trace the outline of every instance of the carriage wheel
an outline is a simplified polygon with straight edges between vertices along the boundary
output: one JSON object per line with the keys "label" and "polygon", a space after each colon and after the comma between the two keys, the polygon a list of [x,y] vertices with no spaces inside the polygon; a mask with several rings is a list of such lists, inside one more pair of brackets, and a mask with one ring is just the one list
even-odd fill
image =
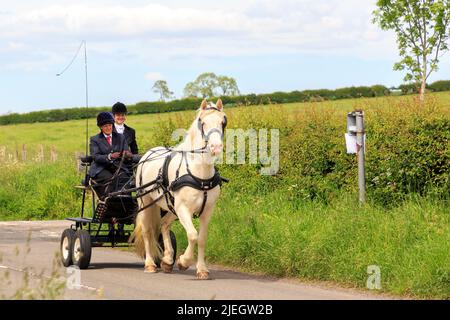
{"label": "carriage wheel", "polygon": [[65,229],[62,234],[61,239],[60,245],[60,249],[62,264],[66,267],[72,265],[72,258],[73,244],[75,236],[75,231],[71,229]]}
{"label": "carriage wheel", "polygon": [[[173,261],[172,265],[174,265],[176,260],[177,246],[176,238],[175,235],[171,229],[170,232],[170,238],[173,250],[174,250],[173,257]],[[164,244],[163,239],[161,234],[160,234],[158,242],[163,251],[164,249]],[[160,259],[156,259],[155,264],[156,262],[157,267],[160,267]]]}
{"label": "carriage wheel", "polygon": [[74,265],[78,266],[81,269],[86,269],[89,265],[91,257],[92,248],[91,243],[91,238],[89,233],[85,230],[79,229],[75,234],[73,245],[72,260]]}

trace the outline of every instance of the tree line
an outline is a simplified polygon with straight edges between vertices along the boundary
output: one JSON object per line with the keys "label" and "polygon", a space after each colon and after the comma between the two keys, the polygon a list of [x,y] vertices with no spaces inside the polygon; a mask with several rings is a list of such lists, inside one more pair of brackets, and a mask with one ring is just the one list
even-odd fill
{"label": "tree line", "polygon": [[[221,75],[217,75],[212,72],[207,72],[199,75],[194,81],[187,83],[183,90],[185,98],[195,98],[199,97],[204,98],[208,98],[220,96],[238,96],[240,93],[236,80],[232,77]],[[160,96],[159,101],[166,101],[174,98],[173,92],[169,88],[168,84],[166,80],[157,80],[152,87],[152,91]]]}
{"label": "tree line", "polygon": [[[418,87],[415,85],[403,85],[398,88],[388,88],[382,85],[376,85],[372,86],[366,86],[339,88],[334,90],[325,89],[284,92],[277,92],[266,94],[228,95],[218,95],[227,107],[274,104],[334,100],[354,98],[388,96],[392,94],[409,94],[418,92]],[[93,118],[101,111],[110,110],[110,107],[75,108],[58,109],[37,111],[23,114],[13,113],[0,116],[0,125],[4,125],[22,123],[47,122],[55,122],[60,121]],[[203,98],[200,94],[196,97],[190,97],[168,101],[140,102],[133,105],[128,105],[129,114],[140,114],[170,112],[197,109]],[[431,92],[450,91],[450,80],[448,81],[437,81],[427,86]]]}

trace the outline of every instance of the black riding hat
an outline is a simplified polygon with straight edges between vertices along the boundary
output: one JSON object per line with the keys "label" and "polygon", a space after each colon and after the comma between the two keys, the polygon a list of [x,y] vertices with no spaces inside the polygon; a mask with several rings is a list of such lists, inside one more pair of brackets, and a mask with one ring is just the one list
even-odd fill
{"label": "black riding hat", "polygon": [[112,108],[112,113],[114,114],[118,113],[122,113],[126,114],[127,112],[127,108],[124,103],[118,102],[114,104]]}
{"label": "black riding hat", "polygon": [[114,124],[115,122],[114,118],[110,112],[102,112],[98,114],[97,119],[97,126],[100,127],[106,124]]}

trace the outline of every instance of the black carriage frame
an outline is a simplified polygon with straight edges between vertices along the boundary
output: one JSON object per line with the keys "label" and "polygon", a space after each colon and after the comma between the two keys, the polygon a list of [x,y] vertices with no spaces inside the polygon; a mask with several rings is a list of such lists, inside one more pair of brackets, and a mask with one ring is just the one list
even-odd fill
{"label": "black carriage frame", "polygon": [[[94,189],[96,185],[91,183],[91,177],[86,173],[81,185],[75,187],[83,190],[83,194],[81,204],[81,212],[80,217],[65,219],[76,223],[70,226],[74,231],[79,230],[86,230],[91,237],[91,243],[92,247],[110,247],[129,246],[128,239],[132,231],[124,229],[115,229],[116,225],[134,225],[135,215],[137,211],[137,199],[130,194],[115,195],[112,197],[106,196],[104,202],[97,203],[98,197]],[[121,205],[125,215],[125,219],[116,220],[116,212],[110,212],[109,217],[101,217],[100,212],[117,209],[118,205]],[[88,191],[91,195],[92,201],[92,218],[85,217],[85,210]],[[84,157],[80,159],[82,166],[88,167],[92,161],[92,157]],[[102,229],[103,225],[108,225],[108,229]],[[108,208],[113,207],[113,209]]]}
{"label": "black carriage frame", "polygon": [[[81,212],[80,217],[70,218],[65,219],[74,222],[69,229],[64,230],[62,234],[60,246],[62,264],[67,267],[74,265],[81,269],[85,269],[89,266],[93,247],[128,247],[132,245],[129,241],[134,228],[136,215],[139,211],[137,201],[137,197],[132,195],[132,191],[142,188],[131,188],[123,191],[107,193],[103,201],[98,197],[95,187],[99,185],[90,178],[87,169],[94,159],[90,156],[80,158],[80,164],[86,168],[85,173],[85,177],[80,185],[75,188],[84,190],[81,203]],[[92,197],[92,218],[85,217],[86,200],[89,191]],[[175,262],[177,247],[175,234],[170,230],[170,239],[174,250],[173,259],[173,264]],[[132,187],[134,180],[134,173],[125,184]],[[159,241],[160,248],[164,249],[164,242],[160,234]],[[125,225],[132,225],[133,229],[126,229]],[[108,229],[102,229],[103,225],[108,225]],[[160,262],[158,259],[155,263],[159,266]],[[121,163],[117,172],[119,172],[122,162]],[[161,210],[161,216],[165,212]],[[121,215],[117,215],[120,211]]]}

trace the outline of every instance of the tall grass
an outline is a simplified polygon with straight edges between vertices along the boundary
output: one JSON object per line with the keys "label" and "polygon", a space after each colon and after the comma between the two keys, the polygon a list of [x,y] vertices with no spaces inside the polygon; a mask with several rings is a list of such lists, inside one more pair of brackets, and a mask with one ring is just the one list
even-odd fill
{"label": "tall grass", "polygon": [[[288,276],[302,279],[332,281],[354,287],[365,288],[368,277],[367,269],[371,264],[380,267],[382,291],[425,298],[450,298],[449,283],[450,279],[449,256],[450,231],[449,224],[450,211],[448,204],[417,198],[411,198],[396,208],[388,210],[368,205],[359,207],[355,200],[355,194],[342,194],[332,202],[327,204],[317,201],[306,201],[294,207],[285,194],[274,192],[260,197],[228,191],[225,187],[215,215],[211,221],[208,242],[208,256],[211,261],[237,267],[243,270],[261,272],[278,276]],[[241,198],[239,202],[233,200],[237,197]]]}
{"label": "tall grass", "polygon": [[36,164],[30,163],[18,163],[11,165],[1,167],[2,171],[0,175],[0,220],[26,220],[59,219],[70,216],[78,215],[80,204],[80,192],[73,187],[79,185],[81,179],[75,169],[75,159],[66,159],[61,160],[56,163],[40,163]]}

